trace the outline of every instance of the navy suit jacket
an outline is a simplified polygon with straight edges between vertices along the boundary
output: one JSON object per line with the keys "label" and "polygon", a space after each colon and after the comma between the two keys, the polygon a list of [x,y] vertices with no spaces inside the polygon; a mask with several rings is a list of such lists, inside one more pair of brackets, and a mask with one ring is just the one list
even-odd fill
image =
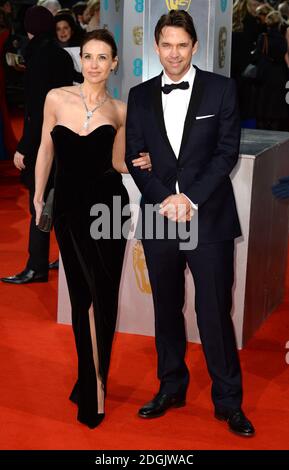
{"label": "navy suit jacket", "polygon": [[[126,161],[128,168],[142,195],[142,204],[159,204],[168,196],[176,193],[176,184],[177,180],[181,192],[188,196],[191,201],[198,205],[199,242],[212,242],[229,240],[241,235],[239,221],[231,181],[229,176],[238,159],[240,140],[240,121],[235,84],[233,80],[210,72],[202,71],[196,67],[196,73],[191,97],[185,122],[179,158],[177,159],[167,137],[162,107],[161,74],[131,89],[129,94],[126,127]],[[151,172],[134,167],[131,162],[142,151],[149,151],[152,164]],[[196,120],[197,116],[214,116]]]}

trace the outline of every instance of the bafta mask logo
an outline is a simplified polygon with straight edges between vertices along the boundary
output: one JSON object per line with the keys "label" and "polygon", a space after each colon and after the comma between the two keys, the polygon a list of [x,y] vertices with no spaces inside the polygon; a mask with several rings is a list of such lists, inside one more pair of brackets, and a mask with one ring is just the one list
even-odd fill
{"label": "bafta mask logo", "polygon": [[141,292],[147,294],[151,294],[151,288],[148,276],[148,273],[143,249],[141,241],[136,241],[136,242],[133,248],[133,268],[135,273],[137,285]]}
{"label": "bafta mask logo", "polygon": [[188,11],[189,8],[191,3],[191,0],[166,0],[166,3],[168,10],[176,10],[181,9],[187,11]]}
{"label": "bafta mask logo", "polygon": [[143,43],[143,27],[141,26],[135,26],[133,29],[133,41],[135,45],[140,45],[140,47]]}
{"label": "bafta mask logo", "polygon": [[115,8],[116,12],[119,12],[120,6],[120,0],[115,0]]}
{"label": "bafta mask logo", "polygon": [[221,27],[219,31],[219,39],[218,54],[218,58],[219,68],[224,68],[225,66],[226,55],[227,35],[227,31],[226,27]]}

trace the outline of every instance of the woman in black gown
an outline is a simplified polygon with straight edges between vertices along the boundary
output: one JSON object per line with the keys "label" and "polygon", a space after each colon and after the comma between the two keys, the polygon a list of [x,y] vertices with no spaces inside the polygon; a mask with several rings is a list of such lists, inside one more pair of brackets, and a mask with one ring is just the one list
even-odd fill
{"label": "woman in black gown", "polygon": [[[90,214],[91,208],[94,204],[103,204],[110,209],[110,223],[112,219],[113,198],[118,196],[122,209],[129,201],[120,173],[128,172],[124,162],[125,144],[125,125],[126,107],[124,103],[113,99],[107,94],[106,85],[109,75],[117,65],[117,53],[115,41],[107,30],[97,30],[87,35],[84,39],[81,49],[82,71],[84,79],[83,85],[56,89],[49,92],[46,99],[41,143],[38,154],[36,168],[36,188],[34,201],[38,223],[43,204],[43,196],[54,155],[56,162],[54,225],[66,275],[72,309],[72,322],[78,357],[78,379],[69,398],[78,405],[78,420],[92,428],[96,427],[104,418],[104,401],[111,350],[117,314],[118,293],[126,241],[123,235],[117,239],[112,236],[96,239],[95,233],[90,234],[93,220]],[[151,166],[149,156],[144,153],[134,163],[145,171],[149,170]],[[127,222],[128,216],[122,216],[122,222]],[[114,213],[114,217],[120,214]]]}

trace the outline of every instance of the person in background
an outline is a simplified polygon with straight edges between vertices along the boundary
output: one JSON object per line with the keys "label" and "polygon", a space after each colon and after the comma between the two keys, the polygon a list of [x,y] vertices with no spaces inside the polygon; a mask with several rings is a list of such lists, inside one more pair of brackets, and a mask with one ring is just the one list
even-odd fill
{"label": "person in background", "polygon": [[85,11],[87,7],[87,3],[82,1],[79,2],[78,2],[72,7],[72,11],[75,17],[76,22],[81,28],[85,30],[86,28],[86,27],[83,16],[84,12]]}
{"label": "person in background", "polygon": [[86,27],[86,31],[89,32],[93,31],[99,28],[100,22],[100,0],[89,0],[87,4],[87,7],[85,11],[83,16],[84,20],[87,25]]}
{"label": "person in background", "polygon": [[238,0],[234,3],[233,10],[233,31],[243,31],[247,41],[249,42],[249,52],[255,48],[257,39],[259,34],[264,30],[258,21],[256,13],[257,8],[266,2],[254,0]]}
{"label": "person in background", "polygon": [[11,15],[12,13],[12,6],[10,1],[8,0],[0,0],[0,8],[4,11],[6,15]]}
{"label": "person in background", "polygon": [[288,1],[284,1],[278,5],[278,10],[282,16],[285,21],[288,21],[289,17],[289,3]]}
{"label": "person in background", "polygon": [[266,19],[267,15],[273,11],[275,10],[267,3],[261,5],[256,8],[256,16],[260,23],[261,24],[262,24],[264,28],[264,32],[268,31],[267,30]]}
{"label": "person in background", "polygon": [[40,6],[42,6],[46,8],[55,16],[57,13],[62,7],[58,0],[39,0],[37,5]]}
{"label": "person in background", "polygon": [[[33,201],[35,186],[35,166],[37,154],[40,143],[43,118],[43,109],[46,96],[51,89],[67,85],[72,85],[74,72],[72,60],[68,53],[57,45],[54,38],[55,32],[54,18],[49,10],[41,6],[34,6],[27,10],[24,21],[24,25],[30,40],[26,50],[25,61],[26,68],[25,73],[25,112],[23,133],[14,156],[14,164],[21,172],[22,181],[29,190],[31,220],[30,225],[28,249],[29,255],[25,269],[18,274],[2,278],[3,283],[22,284],[33,282],[48,282],[50,233],[40,232],[35,223],[35,212]],[[53,174],[51,174],[47,188],[47,192],[53,185]]]}
{"label": "person in background", "polygon": [[262,129],[282,131],[289,131],[289,118],[288,105],[286,102],[286,83],[288,79],[288,71],[286,66],[286,62],[287,43],[282,29],[283,21],[281,14],[275,10],[266,15],[265,22],[267,29],[267,33],[259,35],[256,51],[254,53],[256,61],[258,73],[256,87],[256,107],[257,129]]}
{"label": "person in background", "polygon": [[55,16],[56,32],[56,36],[58,41],[58,45],[63,48],[68,47],[79,47],[80,45],[83,34],[83,30],[77,25],[72,14],[68,13],[59,13]]}
{"label": "person in background", "polygon": [[2,154],[2,158],[6,158],[8,157],[13,158],[17,145],[17,141],[12,128],[11,124],[11,120],[7,106],[6,100],[5,79],[4,61],[5,51],[5,44],[9,37],[10,31],[9,23],[4,9],[0,8],[0,103],[1,125]]}
{"label": "person in background", "polygon": [[236,80],[242,124],[245,127],[256,128],[255,90],[251,81],[243,77],[243,73],[246,68],[252,61],[251,53],[256,47],[257,38],[266,28],[259,20],[256,15],[256,9],[264,3],[251,0],[238,0],[234,2],[233,11],[232,45],[231,54],[231,77]]}
{"label": "person in background", "polygon": [[61,10],[55,17],[56,31],[56,35],[57,41],[59,46],[63,48],[67,48],[67,52],[71,55],[74,63],[74,76],[73,78],[75,83],[82,83],[83,79],[80,68],[80,60],[79,55],[80,45],[85,32],[76,22],[74,18],[73,14],[71,10]]}

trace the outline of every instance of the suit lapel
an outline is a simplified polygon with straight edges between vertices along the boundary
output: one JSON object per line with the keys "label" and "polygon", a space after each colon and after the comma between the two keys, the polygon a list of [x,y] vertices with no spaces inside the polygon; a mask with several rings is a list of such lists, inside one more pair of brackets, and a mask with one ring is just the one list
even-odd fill
{"label": "suit lapel", "polygon": [[157,119],[160,131],[163,138],[169,148],[173,154],[174,155],[175,155],[167,135],[164,118],[162,100],[161,84],[162,76],[162,72],[156,79],[153,85],[152,92],[153,103],[154,109]]}
{"label": "suit lapel", "polygon": [[[201,74],[198,68],[196,67],[196,73],[188,109],[184,125],[184,128],[181,146],[179,155],[179,159],[180,159],[185,146],[188,140],[189,135],[192,127],[195,121],[195,118],[204,93],[204,84],[200,76]],[[155,80],[152,90],[153,105],[159,126],[159,128],[164,140],[174,156],[175,155],[167,135],[164,118],[162,102],[161,82],[162,78],[162,72]]]}
{"label": "suit lapel", "polygon": [[196,66],[196,73],[188,109],[185,121],[184,126],[182,141],[179,155],[179,159],[181,158],[184,148],[188,140],[189,135],[192,127],[195,121],[196,116],[203,96],[204,90],[204,84],[200,76],[201,75],[199,70]]}

